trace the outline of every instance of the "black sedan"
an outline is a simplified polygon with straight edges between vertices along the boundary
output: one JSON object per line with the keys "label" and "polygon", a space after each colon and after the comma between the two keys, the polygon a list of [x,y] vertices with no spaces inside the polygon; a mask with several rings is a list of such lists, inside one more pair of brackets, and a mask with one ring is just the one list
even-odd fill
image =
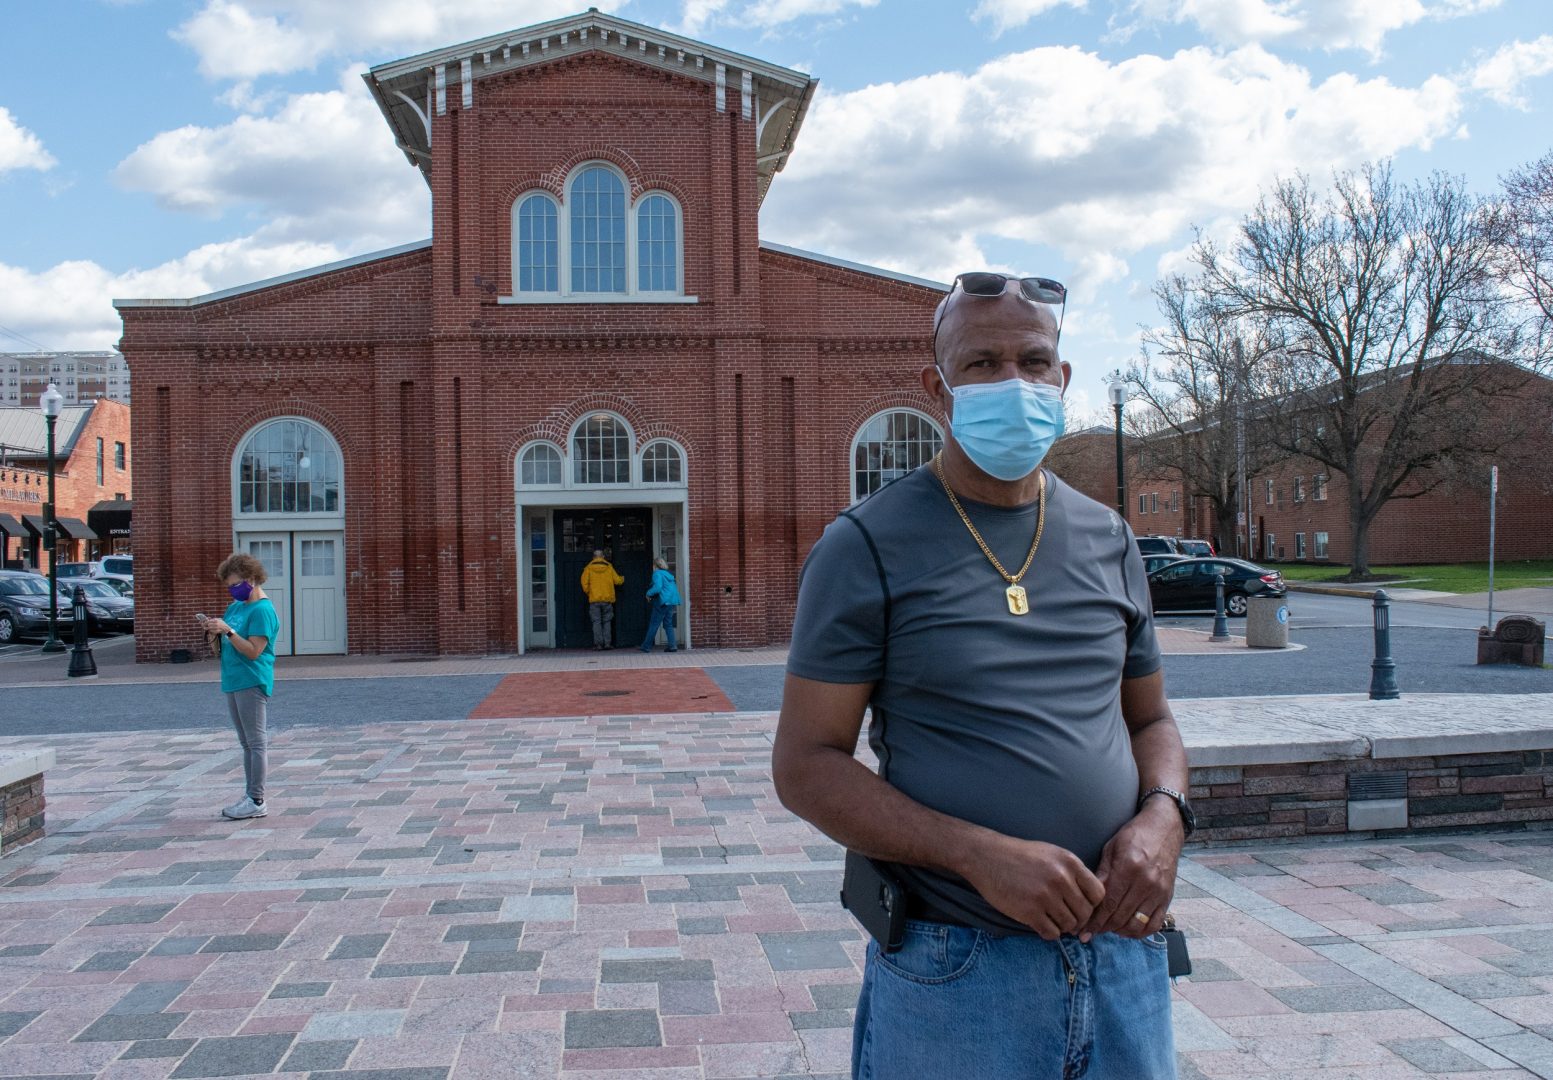
{"label": "black sedan", "polygon": [[49,591],[47,578],[28,572],[0,571],[0,645],[12,644],[24,636],[43,636],[47,632]]}
{"label": "black sedan", "polygon": [[1248,609],[1248,598],[1253,596],[1284,597],[1287,589],[1281,574],[1245,561],[1220,557],[1197,557],[1170,563],[1150,573],[1148,578],[1153,605],[1156,611],[1213,611],[1215,607],[1215,576],[1222,574],[1224,579],[1225,608],[1231,616],[1244,616]]}
{"label": "black sedan", "polygon": [[108,581],[77,578],[59,582],[60,601],[59,616],[67,628],[73,617],[73,594],[76,587],[82,588],[87,603],[88,629],[91,634],[111,631],[134,632],[134,599],[132,595],[123,595]]}

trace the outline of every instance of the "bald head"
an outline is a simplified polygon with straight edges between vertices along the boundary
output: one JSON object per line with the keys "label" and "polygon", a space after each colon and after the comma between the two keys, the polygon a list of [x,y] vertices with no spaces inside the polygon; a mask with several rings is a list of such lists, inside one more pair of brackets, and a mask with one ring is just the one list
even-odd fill
{"label": "bald head", "polygon": [[1058,357],[1058,322],[1049,306],[1032,303],[1012,289],[992,298],[953,291],[939,306],[935,316],[935,363],[952,386],[972,382],[990,382],[1019,377],[1064,386],[1069,372]]}

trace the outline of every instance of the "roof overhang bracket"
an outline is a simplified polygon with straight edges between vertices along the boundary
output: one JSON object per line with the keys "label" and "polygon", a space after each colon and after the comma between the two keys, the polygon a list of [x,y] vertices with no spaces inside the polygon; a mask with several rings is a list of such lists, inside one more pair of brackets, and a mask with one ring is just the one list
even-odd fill
{"label": "roof overhang bracket", "polygon": [[[395,90],[395,95],[410,107],[422,124],[429,146],[431,138],[431,124],[426,111],[417,102],[402,91]],[[412,149],[401,142],[400,147],[407,150]]]}

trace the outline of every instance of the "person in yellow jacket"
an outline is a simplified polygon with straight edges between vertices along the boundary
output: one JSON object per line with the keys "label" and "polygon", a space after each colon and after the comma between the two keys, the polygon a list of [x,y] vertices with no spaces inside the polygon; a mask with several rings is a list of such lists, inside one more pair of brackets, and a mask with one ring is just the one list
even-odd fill
{"label": "person in yellow jacket", "polygon": [[617,586],[623,585],[625,580],[605,558],[602,550],[594,549],[592,561],[584,568],[581,577],[581,585],[588,597],[594,650],[604,650],[612,648],[612,628]]}

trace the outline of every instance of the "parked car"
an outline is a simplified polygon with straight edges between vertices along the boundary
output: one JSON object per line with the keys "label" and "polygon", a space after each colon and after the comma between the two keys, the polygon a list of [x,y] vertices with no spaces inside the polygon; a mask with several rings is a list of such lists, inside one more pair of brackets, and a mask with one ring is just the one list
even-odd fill
{"label": "parked car", "polygon": [[1170,553],[1143,555],[1143,560],[1145,572],[1150,573],[1166,565],[1183,560],[1189,556]]}
{"label": "parked car", "polygon": [[1215,574],[1224,576],[1226,612],[1239,618],[1247,613],[1249,596],[1283,597],[1288,590],[1280,573],[1239,559],[1215,557],[1183,559],[1166,565],[1149,574],[1148,578],[1153,606],[1156,611],[1214,611],[1216,603]]}
{"label": "parked car", "polygon": [[132,555],[113,555],[91,563],[91,577],[108,582],[122,594],[133,590],[133,570]]}
{"label": "parked car", "polygon": [[88,633],[101,633],[109,631],[134,632],[134,600],[132,596],[121,594],[108,580],[83,580],[63,581],[59,582],[61,619],[73,620],[74,589],[79,586],[84,591],[87,602]]}
{"label": "parked car", "polygon": [[59,578],[87,578],[91,577],[92,564],[88,562],[63,562],[58,564],[56,573]]}
{"label": "parked car", "polygon": [[49,616],[49,580],[39,574],[21,571],[0,571],[0,645],[12,644],[24,637],[46,636]]}
{"label": "parked car", "polygon": [[1186,555],[1194,557],[1211,557],[1217,554],[1211,542],[1205,539],[1187,538],[1177,540],[1180,551]]}
{"label": "parked car", "polygon": [[1154,554],[1180,554],[1180,549],[1175,538],[1161,535],[1146,535],[1136,537],[1135,542],[1141,554],[1145,555]]}

